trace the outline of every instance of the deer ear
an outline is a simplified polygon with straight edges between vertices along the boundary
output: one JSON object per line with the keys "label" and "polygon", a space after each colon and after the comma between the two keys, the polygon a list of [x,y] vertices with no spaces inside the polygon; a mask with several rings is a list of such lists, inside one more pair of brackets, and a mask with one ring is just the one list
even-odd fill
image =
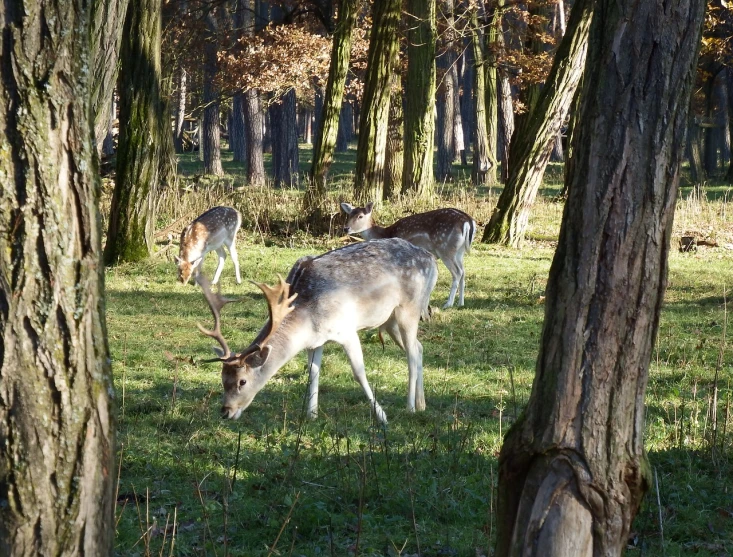
{"label": "deer ear", "polygon": [[259,368],[263,366],[266,362],[269,357],[271,350],[271,348],[268,344],[260,349],[247,355],[242,362],[252,368]]}
{"label": "deer ear", "polygon": [[199,265],[202,261],[203,257],[200,257],[191,262],[191,267],[194,268]]}
{"label": "deer ear", "polygon": [[348,215],[352,212],[354,208],[351,204],[344,202],[340,204],[341,209],[344,213]]}
{"label": "deer ear", "polygon": [[370,202],[365,205],[365,212],[368,214],[372,212],[373,206],[374,205],[373,202]]}

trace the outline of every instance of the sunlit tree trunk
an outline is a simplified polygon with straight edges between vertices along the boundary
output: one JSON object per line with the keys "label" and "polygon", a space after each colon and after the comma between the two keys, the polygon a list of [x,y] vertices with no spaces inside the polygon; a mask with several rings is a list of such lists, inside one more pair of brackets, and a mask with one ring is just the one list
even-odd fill
{"label": "sunlit tree trunk", "polygon": [[437,36],[436,19],[436,0],[407,0],[408,19],[407,48],[408,63],[405,84],[404,146],[404,160],[402,184],[402,193],[412,191],[422,196],[431,193],[434,180],[433,171],[433,156],[435,124],[435,100],[436,78],[435,53]]}
{"label": "sunlit tree trunk", "polygon": [[[100,192],[92,104],[92,4],[80,0],[63,2],[15,0],[0,7],[0,178],[0,476],[0,556],[112,556],[115,525],[113,513],[115,476],[115,412],[111,401],[113,389],[106,329],[99,201]],[[110,84],[103,85],[111,99]]]}
{"label": "sunlit tree trunk", "polygon": [[399,67],[399,57],[396,52],[393,62],[392,87],[392,95],[389,110],[389,117],[386,150],[385,178],[383,196],[384,200],[395,198],[400,192],[402,180],[404,156],[403,113],[402,86],[401,86],[402,78]]}
{"label": "sunlit tree trunk", "polygon": [[363,95],[360,108],[354,191],[356,203],[382,200],[384,181],[385,156],[390,100],[390,89],[392,69],[392,61],[398,49],[398,28],[401,4],[400,0],[374,0],[372,12],[372,25]]}
{"label": "sunlit tree trunk", "polygon": [[326,176],[332,162],[339,129],[339,120],[347,74],[349,67],[353,29],[355,25],[358,6],[356,0],[340,0],[338,6],[338,19],[334,33],[329,74],[324,97],[320,123],[317,127],[309,184],[304,199],[304,213],[311,216],[314,222],[321,222],[322,207],[326,198]]}
{"label": "sunlit tree trunk", "polygon": [[579,128],[574,146],[576,158],[557,248],[547,284],[543,333],[532,392],[524,413],[508,432],[499,457],[498,523],[496,556],[561,557],[619,556],[625,551],[631,526],[650,481],[650,470],[644,451],[644,398],[667,274],[667,262],[689,104],[705,4],[703,0],[682,1],[669,5],[631,0],[600,0],[595,8]]}
{"label": "sunlit tree trunk", "polygon": [[170,174],[165,169],[166,159],[173,150],[169,116],[165,99],[161,89],[161,5],[159,0],[131,0],[122,41],[119,88],[120,104],[119,113],[120,129],[117,155],[116,180],[112,200],[104,255],[105,263],[109,265],[124,261],[136,261],[146,258],[152,253],[158,192]]}
{"label": "sunlit tree trunk", "polygon": [[576,0],[573,6],[567,31],[556,53],[550,73],[540,93],[534,109],[525,118],[524,123],[514,136],[510,151],[508,179],[484,233],[482,241],[500,243],[517,247],[523,241],[530,213],[550,156],[553,143],[568,113],[575,91],[583,72],[593,5],[593,0]]}

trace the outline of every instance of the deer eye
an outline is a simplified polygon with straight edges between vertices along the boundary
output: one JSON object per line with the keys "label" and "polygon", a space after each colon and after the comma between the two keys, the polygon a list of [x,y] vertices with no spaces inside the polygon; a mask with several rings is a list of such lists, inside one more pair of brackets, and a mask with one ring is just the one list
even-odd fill
{"label": "deer eye", "polygon": [[240,379],[239,384],[240,387],[243,387],[248,382],[244,379]]}
{"label": "deer eye", "polygon": [[359,215],[358,218],[358,219],[362,219],[363,217],[363,215]]}

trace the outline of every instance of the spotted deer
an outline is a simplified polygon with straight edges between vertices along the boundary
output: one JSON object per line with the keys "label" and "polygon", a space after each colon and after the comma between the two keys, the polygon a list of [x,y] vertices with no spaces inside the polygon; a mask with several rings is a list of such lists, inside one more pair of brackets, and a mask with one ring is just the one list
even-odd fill
{"label": "spotted deer", "polygon": [[449,297],[443,308],[453,307],[456,292],[459,292],[458,306],[462,307],[464,303],[465,273],[463,260],[464,254],[469,253],[476,230],[476,222],[467,214],[455,208],[443,208],[402,218],[387,228],[375,225],[372,211],[374,203],[367,203],[365,207],[356,208],[348,203],[341,203],[341,209],[348,217],[344,230],[347,234],[359,233],[367,240],[397,237],[402,238],[429,251],[442,260],[452,276],[452,283]]}
{"label": "spotted deer", "polygon": [[284,281],[281,276],[277,285],[257,284],[266,297],[270,317],[249,347],[237,354],[231,351],[221,333],[220,310],[228,300],[212,292],[204,275],[200,274],[197,278],[214,318],[214,328],[210,331],[198,324],[200,331],[218,342],[221,347],[214,350],[222,364],[223,402],[222,417],[236,420],[250,404],[255,396],[281,367],[303,350],[308,351],[309,391],[307,410],[309,418],[317,418],[319,377],[324,343],[333,341],[341,345],[345,351],[355,378],[362,388],[380,422],[387,424],[386,414],[376,400],[367,380],[358,330],[376,328],[387,333],[407,355],[409,373],[407,406],[410,411],[424,410],[425,402],[423,385],[422,346],[417,337],[419,318],[426,309],[437,278],[437,263],[430,253],[402,239],[386,239],[346,246],[318,256],[306,256],[296,262]]}
{"label": "spotted deer", "polygon": [[224,245],[228,248],[230,256],[234,264],[237,283],[241,283],[239,263],[235,245],[236,235],[241,225],[241,215],[235,208],[219,206],[209,209],[184,228],[181,234],[179,256],[175,257],[178,267],[178,280],[185,285],[192,275],[199,275],[205,254],[215,250],[219,257],[219,262],[213,280],[213,284],[217,283],[223,269],[226,256]]}

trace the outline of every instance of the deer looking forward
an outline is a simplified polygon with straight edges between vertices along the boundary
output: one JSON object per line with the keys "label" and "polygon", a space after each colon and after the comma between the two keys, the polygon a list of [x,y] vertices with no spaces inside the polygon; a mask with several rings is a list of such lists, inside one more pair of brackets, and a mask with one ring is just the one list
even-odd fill
{"label": "deer looking forward", "polygon": [[369,203],[364,207],[356,208],[347,203],[341,203],[341,208],[348,218],[344,229],[346,233],[360,233],[367,240],[397,237],[402,238],[429,251],[442,260],[452,275],[452,283],[449,297],[443,308],[448,308],[453,306],[456,293],[459,289],[458,307],[464,306],[465,273],[463,261],[464,254],[469,253],[476,229],[476,222],[467,214],[455,208],[443,208],[402,218],[387,228],[375,225],[372,214],[373,203]]}
{"label": "deer looking forward", "polygon": [[220,310],[228,301],[210,290],[206,277],[201,273],[197,278],[214,318],[214,330],[207,330],[198,325],[202,332],[218,341],[222,349],[214,349],[222,363],[223,402],[222,413],[223,418],[237,419],[267,382],[285,364],[304,349],[308,351],[309,381],[308,416],[315,419],[318,412],[318,388],[323,346],[328,341],[335,341],[344,348],[356,380],[361,386],[379,421],[387,424],[386,415],[376,400],[367,380],[358,330],[379,327],[381,332],[386,331],[407,355],[409,373],[407,407],[412,411],[425,409],[421,343],[416,339],[421,312],[426,311],[437,277],[437,264],[430,253],[402,239],[386,239],[349,245],[317,256],[307,256],[298,260],[289,272],[287,279],[272,287],[257,283],[266,296],[270,318],[249,347],[239,353],[232,353],[220,331]]}
{"label": "deer looking forward", "polygon": [[178,280],[185,285],[193,274],[198,275],[202,266],[203,260],[206,254],[211,251],[216,251],[219,257],[219,262],[213,280],[213,284],[217,283],[223,269],[226,256],[224,246],[227,246],[234,265],[237,283],[241,283],[239,263],[235,245],[236,235],[241,225],[241,215],[235,208],[218,206],[210,209],[202,214],[184,228],[181,234],[179,256],[175,257],[178,267]]}

